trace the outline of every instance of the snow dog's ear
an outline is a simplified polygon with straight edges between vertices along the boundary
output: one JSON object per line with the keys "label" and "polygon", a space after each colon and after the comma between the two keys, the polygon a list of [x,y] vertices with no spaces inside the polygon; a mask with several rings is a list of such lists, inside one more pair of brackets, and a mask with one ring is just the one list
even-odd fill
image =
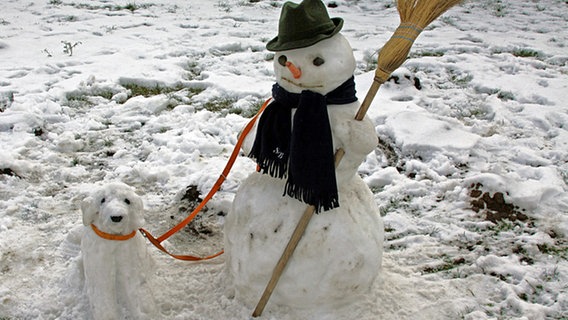
{"label": "snow dog's ear", "polygon": [[144,206],[141,197],[132,191],[128,197],[130,201],[130,215],[131,213],[133,220],[132,218],[133,229],[139,228],[143,226],[145,222],[144,215]]}
{"label": "snow dog's ear", "polygon": [[99,207],[94,197],[89,196],[84,199],[83,200],[81,204],[82,218],[84,226],[88,226],[94,222],[98,213],[99,209]]}

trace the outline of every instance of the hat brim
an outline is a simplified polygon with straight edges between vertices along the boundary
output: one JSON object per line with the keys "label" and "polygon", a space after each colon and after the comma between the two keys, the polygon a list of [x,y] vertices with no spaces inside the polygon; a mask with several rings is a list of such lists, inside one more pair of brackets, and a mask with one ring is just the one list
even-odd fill
{"label": "hat brim", "polygon": [[324,34],[317,34],[312,37],[308,39],[303,39],[295,41],[280,41],[278,36],[269,41],[266,46],[267,50],[272,51],[283,51],[295,49],[304,48],[312,45],[318,42],[331,37],[336,34],[340,31],[343,25],[343,18],[331,18],[332,22],[336,25],[332,32]]}

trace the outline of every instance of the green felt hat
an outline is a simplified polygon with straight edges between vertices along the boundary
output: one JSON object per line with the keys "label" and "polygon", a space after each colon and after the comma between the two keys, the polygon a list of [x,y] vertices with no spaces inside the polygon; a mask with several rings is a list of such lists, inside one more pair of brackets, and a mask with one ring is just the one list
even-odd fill
{"label": "green felt hat", "polygon": [[339,18],[330,18],[328,14],[325,6],[321,0],[305,0],[299,4],[291,2],[286,2],[283,6],[279,22],[278,36],[267,43],[266,48],[271,51],[282,51],[307,47],[312,45],[320,41],[331,37],[339,32],[343,25],[343,19]]}

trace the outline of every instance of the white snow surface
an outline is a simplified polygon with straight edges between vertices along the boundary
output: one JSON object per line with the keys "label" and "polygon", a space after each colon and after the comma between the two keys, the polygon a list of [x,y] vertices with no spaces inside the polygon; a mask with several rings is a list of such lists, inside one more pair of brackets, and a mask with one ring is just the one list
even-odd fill
{"label": "white snow surface", "polygon": [[[187,214],[180,211],[180,195],[188,185],[195,185],[205,195],[220,174],[252,110],[268,97],[273,83],[272,54],[263,47],[276,34],[282,1],[211,0],[207,1],[6,0],[0,14],[0,319],[81,319],[89,317],[81,283],[77,228],[82,228],[80,202],[97,185],[118,180],[133,186],[145,201],[146,228],[159,236]],[[417,40],[405,65],[394,73],[398,78],[382,86],[369,112],[381,142],[359,167],[359,173],[373,192],[385,223],[385,246],[382,271],[371,292],[356,303],[332,312],[309,313],[269,303],[261,319],[568,319],[568,107],[565,96],[568,91],[568,3],[560,0],[526,1],[467,1],[436,20]],[[179,262],[149,246],[157,265],[155,295],[161,319],[248,319],[253,311],[225,292],[224,256],[203,263]],[[391,1],[339,0],[328,12],[345,20],[342,32],[354,48],[358,96],[362,100],[372,80],[373,58],[398,25],[398,13]],[[182,232],[163,243],[175,253],[207,255],[222,248],[222,223],[239,185],[255,168],[253,161],[239,156],[226,182],[203,214],[204,224],[212,226],[209,233]],[[503,195],[500,210],[488,211],[473,198],[484,194],[487,204]],[[147,96],[133,96],[134,85],[156,90],[146,92]]]}

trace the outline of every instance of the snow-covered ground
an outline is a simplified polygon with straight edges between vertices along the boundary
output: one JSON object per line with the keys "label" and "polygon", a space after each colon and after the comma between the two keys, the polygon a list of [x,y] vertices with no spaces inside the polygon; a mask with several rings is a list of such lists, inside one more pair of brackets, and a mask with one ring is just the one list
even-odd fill
{"label": "snow-covered ground", "polygon": [[[129,1],[91,0],[5,0],[0,12],[0,319],[83,319],[88,310],[80,286],[78,238],[81,230],[80,200],[98,184],[120,180],[135,187],[146,203],[147,228],[158,236],[185,216],[187,204],[182,201],[187,186],[194,185],[205,195],[221,172],[247,119],[269,94],[274,79],[270,52],[263,47],[276,33],[282,1],[211,0]],[[563,0],[522,1],[506,0],[468,1],[439,18],[418,38],[406,63],[394,74],[398,77],[382,87],[369,113],[382,143],[360,167],[360,173],[373,191],[384,216],[386,231],[385,252],[381,277],[365,299],[334,314],[311,314],[269,304],[262,319],[568,319],[568,45],[568,3]],[[178,262],[149,247],[157,262],[155,294],[163,319],[247,319],[253,311],[224,293],[223,257],[204,263]],[[358,63],[356,79],[360,101],[369,87],[376,53],[398,25],[398,13],[390,0],[338,0],[328,12],[345,20],[343,32],[353,46]],[[176,253],[212,254],[222,248],[222,222],[240,182],[256,167],[250,159],[239,157],[229,177],[193,231],[185,230],[164,243]]]}

